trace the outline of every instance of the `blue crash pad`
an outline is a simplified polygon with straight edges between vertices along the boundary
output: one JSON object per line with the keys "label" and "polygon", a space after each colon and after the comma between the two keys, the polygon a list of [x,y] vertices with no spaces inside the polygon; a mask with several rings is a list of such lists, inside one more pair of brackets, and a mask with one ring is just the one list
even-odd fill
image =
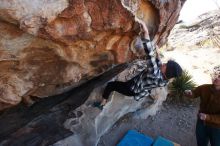
{"label": "blue crash pad", "polygon": [[151,146],[153,143],[153,139],[150,137],[149,137],[137,132],[138,131],[133,130],[129,130],[123,138],[118,144],[117,146]]}
{"label": "blue crash pad", "polygon": [[153,145],[154,146],[174,146],[173,142],[170,141],[164,138],[159,136],[155,141]]}

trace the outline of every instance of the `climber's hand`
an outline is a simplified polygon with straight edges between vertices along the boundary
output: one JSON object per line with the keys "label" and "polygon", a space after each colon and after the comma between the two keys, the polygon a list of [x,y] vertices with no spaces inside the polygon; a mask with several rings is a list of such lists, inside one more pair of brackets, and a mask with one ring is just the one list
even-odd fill
{"label": "climber's hand", "polygon": [[139,19],[136,19],[137,22],[141,24],[141,28],[142,28],[144,33],[144,37],[145,39],[149,39],[150,41],[149,32],[146,24],[143,20]]}
{"label": "climber's hand", "polygon": [[205,121],[207,117],[207,114],[201,113],[199,113],[199,118],[204,121]]}
{"label": "climber's hand", "polygon": [[185,96],[190,97],[193,95],[192,91],[190,90],[185,90],[184,93]]}

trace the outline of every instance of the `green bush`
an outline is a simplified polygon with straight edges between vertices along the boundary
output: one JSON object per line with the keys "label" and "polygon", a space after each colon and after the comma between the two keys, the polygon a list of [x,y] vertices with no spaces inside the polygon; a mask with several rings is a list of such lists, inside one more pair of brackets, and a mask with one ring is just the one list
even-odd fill
{"label": "green bush", "polygon": [[170,90],[172,95],[177,98],[182,99],[183,99],[185,89],[186,90],[190,90],[194,89],[196,85],[194,81],[192,80],[192,76],[185,70],[184,69],[182,76],[179,77],[174,79],[171,83],[169,87]]}

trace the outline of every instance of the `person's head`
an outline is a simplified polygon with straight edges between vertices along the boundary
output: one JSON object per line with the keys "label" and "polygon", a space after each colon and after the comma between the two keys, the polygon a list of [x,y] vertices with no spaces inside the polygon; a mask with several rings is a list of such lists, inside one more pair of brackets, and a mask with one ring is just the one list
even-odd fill
{"label": "person's head", "polygon": [[162,65],[161,69],[162,75],[163,73],[164,78],[168,80],[169,79],[178,77],[182,75],[182,69],[180,65],[176,62],[172,60],[169,60],[167,63]]}
{"label": "person's head", "polygon": [[137,56],[141,56],[145,55],[145,53],[143,43],[140,36],[137,36],[133,42],[133,50],[132,50]]}
{"label": "person's head", "polygon": [[213,70],[213,73],[211,74],[212,80],[213,85],[218,86],[220,86],[220,64],[219,66],[215,66]]}

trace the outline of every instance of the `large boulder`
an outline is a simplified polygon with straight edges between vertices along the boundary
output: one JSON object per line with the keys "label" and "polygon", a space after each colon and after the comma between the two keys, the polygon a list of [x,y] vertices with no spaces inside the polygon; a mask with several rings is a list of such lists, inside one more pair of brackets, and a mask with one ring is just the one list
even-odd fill
{"label": "large boulder", "polygon": [[176,22],[182,5],[185,0],[172,0],[168,1],[158,0],[154,1],[140,0],[135,1],[131,0],[68,0],[35,0],[31,1],[27,0],[0,0],[0,101],[0,110],[18,104],[23,100],[29,104],[34,103],[30,96],[44,97],[66,91],[70,87],[78,86],[80,84],[107,70],[113,65],[131,61],[137,58],[130,48],[133,40],[141,31],[140,27],[135,19],[141,19],[146,23],[149,29],[151,37],[158,45],[162,45],[165,41],[170,31]]}
{"label": "large boulder", "polygon": [[106,106],[101,110],[92,106],[95,101],[99,101],[102,97],[101,95],[105,86],[101,86],[97,87],[98,85],[102,85],[110,78],[122,71],[124,71],[112,79],[114,80],[127,81],[139,72],[144,69],[146,61],[138,61],[131,66],[127,66],[126,64],[120,65],[109,71],[93,79],[79,87],[69,91],[64,94],[51,97],[42,100],[35,104],[30,108],[25,108],[22,106],[9,109],[1,115],[0,124],[1,131],[0,132],[0,145],[4,146],[19,145],[27,145],[36,146],[40,145],[44,146],[48,145],[61,146],[73,145],[74,146],[96,146],[101,136],[107,132],[113,125],[125,115],[130,116],[134,115],[135,118],[142,118],[146,119],[149,115],[154,115],[156,113],[167,96],[167,92],[166,87],[160,87],[156,88],[151,91],[151,98],[147,97],[136,101],[131,97],[124,96],[116,92],[112,93]]}
{"label": "large boulder", "polygon": [[[126,115],[130,115],[136,118],[146,119],[150,115],[155,115],[160,108],[164,100],[166,100],[167,94],[167,87],[162,87],[154,88],[151,92],[151,97],[142,98],[141,100],[135,101],[133,97],[125,96],[116,92],[112,93],[108,102],[104,107],[103,110],[93,107],[92,104],[96,101],[100,101],[102,97],[103,89],[102,87],[99,87],[94,90],[85,103],[76,109],[69,112],[70,117],[65,120],[64,125],[65,128],[73,132],[73,134],[66,138],[55,143],[54,146],[66,146],[70,145],[85,146],[96,146],[98,143],[101,136],[103,135],[121,118]],[[125,81],[129,79],[136,74],[142,69],[137,65],[144,65],[144,62],[138,62],[138,64],[134,64],[132,67],[127,69],[118,75],[116,79],[121,81]]]}
{"label": "large boulder", "polygon": [[139,110],[134,117],[146,119],[150,115],[152,116],[156,114],[165,99],[166,99],[167,93],[165,86],[160,88],[153,89],[154,95],[151,96],[156,99],[154,100],[148,98],[144,98],[140,101],[136,101],[131,97],[127,97],[120,94],[116,92],[111,96],[111,100],[107,104],[102,111],[96,108],[89,106],[94,99],[94,97],[101,97],[100,95],[94,94],[98,92],[93,92],[86,104],[81,106],[72,112],[72,114],[77,115],[72,118],[67,119],[64,124],[65,128],[70,129],[73,133],[72,135],[66,138],[55,143],[54,146],[66,146],[70,145],[83,146],[96,146],[101,136],[105,134],[119,119],[125,115],[135,111]]}

